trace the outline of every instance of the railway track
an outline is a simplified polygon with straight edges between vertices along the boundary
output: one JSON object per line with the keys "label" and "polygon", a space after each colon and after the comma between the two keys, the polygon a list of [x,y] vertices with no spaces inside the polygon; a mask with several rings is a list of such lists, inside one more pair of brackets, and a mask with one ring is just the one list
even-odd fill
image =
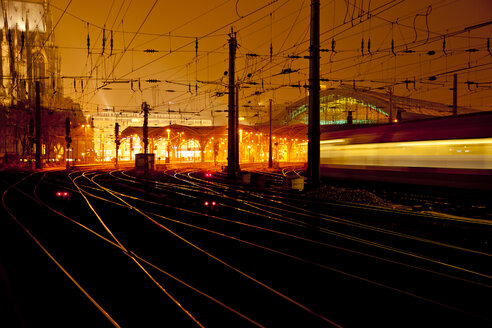
{"label": "railway track", "polygon": [[[247,327],[305,326],[320,327],[396,326],[458,324],[486,326],[491,322],[492,266],[490,245],[491,227],[488,221],[457,219],[344,203],[321,202],[300,197],[300,193],[274,191],[262,192],[233,184],[218,176],[208,177],[198,169],[177,169],[146,176],[127,170],[103,170],[87,168],[69,173],[62,171],[27,173],[0,172],[3,210],[1,225],[3,249],[7,250],[3,266],[9,284],[3,284],[13,297],[8,298],[10,319],[31,326],[50,322],[52,326],[105,326],[138,327],[173,323],[178,326]],[[37,295],[31,302],[22,299],[33,294]]]}

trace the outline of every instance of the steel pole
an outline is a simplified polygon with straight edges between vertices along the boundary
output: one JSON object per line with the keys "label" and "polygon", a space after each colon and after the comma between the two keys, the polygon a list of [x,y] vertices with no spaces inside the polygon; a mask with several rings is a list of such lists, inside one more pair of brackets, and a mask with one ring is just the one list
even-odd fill
{"label": "steel pole", "polygon": [[36,154],[35,158],[36,160],[35,167],[36,169],[40,169],[42,168],[41,161],[41,154],[42,150],[41,141],[41,115],[40,92],[40,82],[36,80],[35,87],[35,101],[36,101],[35,105],[36,125],[36,132],[35,136],[36,140]]}
{"label": "steel pole", "polygon": [[238,165],[236,162],[236,153],[237,131],[236,119],[235,104],[235,59],[237,43],[235,33],[231,31],[229,41],[229,85],[228,92],[229,90],[228,105],[228,162],[227,173],[229,178],[236,178],[236,168]]}
{"label": "steel pole", "polygon": [[311,189],[318,188],[320,181],[320,31],[320,0],[311,0],[311,25],[310,48],[309,95],[309,111],[308,134],[308,187]]}
{"label": "steel pole", "polygon": [[272,152],[272,99],[269,99],[269,150],[268,167],[271,168],[273,167]]}

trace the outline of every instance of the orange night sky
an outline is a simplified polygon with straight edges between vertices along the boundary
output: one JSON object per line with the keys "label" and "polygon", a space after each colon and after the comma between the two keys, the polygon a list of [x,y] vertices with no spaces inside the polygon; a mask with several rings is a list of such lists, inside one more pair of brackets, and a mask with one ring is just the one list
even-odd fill
{"label": "orange night sky", "polygon": [[[52,7],[57,45],[61,49],[65,92],[90,113],[99,108],[115,106],[116,111],[140,111],[141,101],[147,101],[155,111],[179,110],[209,118],[212,111],[223,111],[227,106],[227,96],[216,96],[226,90],[227,78],[224,73],[228,68],[228,35],[233,27],[239,44],[237,55],[237,77],[241,83],[240,104],[258,105],[272,98],[276,104],[291,103],[307,95],[306,89],[287,86],[308,84],[309,60],[290,56],[308,56],[310,0],[280,0],[276,1],[244,0],[171,1],[137,0],[53,0]],[[459,90],[459,106],[469,106],[484,110],[492,110],[492,56],[487,49],[487,38],[492,37],[492,24],[479,28],[464,28],[492,21],[492,2],[486,0],[452,1],[427,0],[405,1],[321,0],[321,49],[321,78],[335,81],[321,82],[328,87],[337,87],[343,84],[380,89],[384,92],[392,85],[394,94],[452,104],[452,76],[454,71],[458,72]],[[102,54],[103,27],[106,35],[105,50]],[[416,80],[415,86],[403,84],[404,80]],[[113,53],[110,55],[110,38],[113,30]],[[87,34],[90,38],[90,56],[87,50]],[[160,83],[148,83],[147,79],[157,79]],[[145,53],[145,49],[155,49],[156,53]],[[241,108],[241,115],[248,115],[247,109]],[[291,74],[280,74],[287,69],[293,70]],[[106,85],[108,80],[121,82]],[[196,57],[196,40],[198,40],[198,57]],[[332,39],[336,45],[332,53]],[[133,91],[129,79],[134,80]],[[433,82],[429,76],[437,76]],[[74,89],[74,78],[78,87]]]}

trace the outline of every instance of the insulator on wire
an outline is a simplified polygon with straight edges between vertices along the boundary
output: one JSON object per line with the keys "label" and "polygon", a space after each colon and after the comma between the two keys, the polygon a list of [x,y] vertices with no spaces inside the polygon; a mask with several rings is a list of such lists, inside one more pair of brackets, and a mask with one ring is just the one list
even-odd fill
{"label": "insulator on wire", "polygon": [[408,79],[404,80],[406,81],[402,81],[405,83],[407,91],[408,89],[409,91],[409,86],[407,85],[413,81],[411,81]]}
{"label": "insulator on wire", "polygon": [[335,46],[336,42],[335,42],[334,38],[332,38],[331,45],[331,51],[334,52],[335,52]]}
{"label": "insulator on wire", "polygon": [[471,90],[470,86],[475,84],[478,88],[478,83],[471,81],[466,81],[465,84],[467,84],[467,87],[470,92]]}
{"label": "insulator on wire", "polygon": [[111,33],[110,46],[110,55],[114,54],[113,53],[113,32],[111,29]]}
{"label": "insulator on wire", "polygon": [[106,39],[105,34],[105,28],[103,28],[103,32],[102,43],[102,50],[101,54],[104,54],[105,50],[105,43]]}
{"label": "insulator on wire", "polygon": [[73,80],[74,87],[74,91],[77,92],[76,81],[76,79]]}
{"label": "insulator on wire", "polygon": [[153,49],[145,49],[144,52],[147,53],[154,53],[159,52],[157,50]]}
{"label": "insulator on wire", "polygon": [[444,34],[443,39],[442,50],[445,55],[447,56],[446,47],[446,38]]}
{"label": "insulator on wire", "polygon": [[492,55],[492,52],[490,48],[490,38],[487,38],[487,50],[490,55]]}
{"label": "insulator on wire", "polygon": [[361,45],[361,53],[363,57],[364,55],[364,38],[362,38]]}
{"label": "insulator on wire", "polygon": [[367,44],[367,48],[369,55],[373,56],[372,55],[371,50],[371,41],[369,37]]}
{"label": "insulator on wire", "polygon": [[88,28],[87,37],[87,50],[89,56],[90,53],[90,42],[89,27],[89,23],[87,23],[87,30]]}
{"label": "insulator on wire", "polygon": [[392,38],[391,43],[391,51],[394,56],[396,56],[396,54],[394,50],[394,41]]}

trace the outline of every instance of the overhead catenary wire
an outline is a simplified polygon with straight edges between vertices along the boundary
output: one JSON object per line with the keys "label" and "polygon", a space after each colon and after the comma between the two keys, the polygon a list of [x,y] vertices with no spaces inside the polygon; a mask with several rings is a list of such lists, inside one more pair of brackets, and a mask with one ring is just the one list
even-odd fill
{"label": "overhead catenary wire", "polygon": [[[365,21],[371,22],[373,18],[384,18],[384,16],[380,14],[378,10],[374,11],[376,7],[372,4],[365,2],[361,2],[359,1],[351,4],[350,8],[357,7],[353,18],[354,22],[354,28],[349,29],[350,31],[354,31],[354,33],[343,32],[343,28],[337,30],[337,33],[341,32],[337,37],[328,39],[327,42],[330,43],[336,39],[341,40],[347,37],[348,35],[357,33],[357,25],[360,29],[361,23],[362,21],[362,25]],[[280,52],[276,48],[273,57],[272,64],[265,65],[265,62],[262,62],[262,57],[261,51],[254,51],[257,49],[251,49],[251,52],[257,52],[259,55],[258,59],[255,62],[255,69],[247,72],[251,74],[251,79],[247,81],[258,83],[262,80],[258,77],[261,75],[265,76],[265,72],[273,68],[273,71],[266,73],[271,75],[276,74],[275,69],[272,65],[276,65],[283,66],[287,65],[288,61],[283,61],[283,57],[283,55],[286,60],[291,54],[292,50],[285,52]],[[412,40],[409,36],[410,30],[413,32],[412,24],[406,24],[402,17],[406,17],[407,21],[414,19],[414,14],[410,13],[404,15],[398,18],[395,33],[395,38],[397,34],[402,34],[407,42],[400,42],[403,40],[399,39],[395,45],[395,53],[399,54],[396,50],[399,49],[406,49],[399,46],[407,45]],[[360,73],[365,74],[367,73],[365,71],[369,65],[374,67],[376,62],[384,60],[381,56],[383,54],[378,54],[377,47],[374,46],[375,43],[377,45],[378,40],[371,38],[371,47],[370,47],[372,55],[376,55],[376,57],[373,56],[374,64],[371,64],[371,61],[364,61],[356,63],[365,70]],[[301,68],[296,77],[287,75],[284,79],[284,85],[287,79],[302,81],[301,82],[303,85],[302,80],[306,79],[305,74],[304,68],[307,67],[307,61],[301,65],[300,61],[290,60],[290,62],[297,66],[291,69],[302,67]],[[182,80],[184,75],[189,74],[189,72],[185,73],[183,69],[178,66],[180,65],[176,65],[174,70],[170,67],[166,67],[167,72],[172,72],[173,78],[170,78],[166,76],[166,80]],[[287,29],[281,31],[275,28],[275,36],[282,44],[282,40],[287,40],[286,45],[293,41],[284,39],[283,35],[284,36],[288,33],[289,29],[292,29],[292,25],[289,24]],[[341,56],[334,56],[336,61],[331,63],[334,64],[339,63],[339,60],[345,60],[347,63],[350,59],[346,55],[348,50],[337,47],[337,50],[339,50]],[[195,63],[195,64],[199,63],[204,58],[206,58],[208,49],[200,49],[199,56],[198,60],[190,58],[190,62],[192,59]],[[422,21],[417,21],[418,23],[416,27],[418,29],[420,37],[426,37],[427,29],[424,27],[422,30],[419,25],[425,25],[423,18]],[[456,51],[451,56],[449,60],[452,61],[455,55],[457,54],[456,49],[452,44],[453,43],[448,42],[446,50],[448,54],[452,51]],[[159,70],[155,70],[144,74],[140,74],[140,77],[147,76],[151,77],[152,75],[156,76],[160,74],[163,75],[167,73],[159,73]],[[364,51],[365,55],[369,53],[369,39],[364,38],[364,45],[365,43]],[[200,64],[198,68],[197,72],[208,70],[210,70],[210,65],[202,65]],[[435,3],[439,5],[433,4],[433,11],[432,16],[436,12],[436,8],[439,8],[444,1],[439,1]],[[430,34],[429,42],[431,41],[430,38],[438,33],[442,36],[445,33],[441,33],[438,31],[429,30]],[[296,11],[291,19],[295,19],[297,15],[299,18],[303,18],[304,14],[300,15],[300,11]],[[192,53],[191,46],[191,41],[190,43],[190,47],[182,49],[181,51]],[[300,48],[301,52],[296,52],[301,54],[303,49],[302,44],[296,43],[295,47]],[[397,2],[388,2],[383,5],[387,5],[384,8],[390,7]],[[274,17],[275,22],[285,17],[281,15],[279,15]],[[85,96],[91,98],[92,91],[88,89],[88,93],[85,93]],[[417,48],[414,54],[416,54],[420,51],[422,51],[423,46],[420,44],[420,49]],[[352,66],[347,65],[346,72],[357,66]],[[269,90],[265,90],[266,92],[261,92],[261,95],[258,95],[259,98],[266,96],[265,93]],[[322,61],[322,68],[327,69],[328,67],[324,61]],[[268,14],[262,24],[267,22],[270,16],[268,12]],[[134,66],[131,70],[136,72],[139,68],[138,66]],[[210,92],[211,87],[210,87],[202,90],[204,92]],[[379,51],[384,51],[388,44],[385,44]],[[157,61],[160,55],[148,59],[152,60],[157,59]],[[238,29],[246,31],[246,28],[250,28],[250,25],[243,28]],[[214,67],[220,64],[214,61],[211,65],[215,65]],[[421,8],[415,11],[416,13],[423,12]],[[160,93],[165,92],[164,89],[159,87]],[[163,80],[162,76],[158,76],[157,79],[162,81]],[[164,51],[168,54],[167,50],[160,49],[163,55]],[[271,21],[266,25],[271,29]],[[144,86],[143,91],[148,90],[148,86]],[[217,51],[214,53],[225,53],[225,51]],[[197,84],[195,82],[195,90],[194,94],[197,94],[196,90]],[[167,37],[168,35],[164,33],[158,33]],[[273,82],[274,84],[279,85],[283,83]],[[400,59],[396,68],[400,67]],[[145,63],[145,65],[151,65],[154,63]],[[458,37],[459,35],[451,36],[451,38]],[[181,98],[183,99],[187,96],[184,94]],[[285,3],[282,2],[278,4],[280,6]],[[360,18],[361,15],[364,16],[364,20]],[[349,27],[351,24],[351,22],[347,22]],[[449,39],[448,34],[445,34],[448,40]],[[193,36],[196,42],[197,36]],[[484,40],[484,46],[486,43],[486,39],[482,39]],[[265,56],[269,56],[264,50]],[[282,61],[285,62],[282,64],[277,64]],[[263,66],[265,66],[263,70],[259,69]],[[135,73],[131,73],[130,77],[131,75],[135,76]],[[216,80],[217,82],[220,78],[218,76]],[[469,80],[476,80],[476,78],[472,78]],[[246,14],[242,12],[239,14],[243,15]],[[325,33],[329,30],[326,30],[321,33]],[[243,68],[239,67],[238,69],[239,71]],[[104,78],[105,76],[110,70],[104,74]],[[193,100],[189,99],[190,104]],[[349,20],[352,19],[349,14]],[[426,33],[420,33],[421,30]],[[282,35],[282,37],[278,38],[279,35]],[[196,76],[195,75],[195,80],[198,80]],[[384,19],[380,20],[384,23]],[[333,29],[329,29],[330,31],[334,31]],[[402,33],[406,31],[406,35]],[[248,46],[245,42],[244,46]],[[129,48],[135,49],[135,47],[131,47]],[[171,53],[179,53],[179,51]],[[84,86],[88,85],[84,82]],[[254,35],[254,32],[250,34]],[[358,41],[361,41],[360,37]],[[180,45],[177,42],[176,45]],[[329,48],[329,44],[328,46],[325,48]],[[99,87],[103,87],[100,84]],[[328,32],[331,34],[333,32]],[[218,35],[217,33],[213,35]],[[174,48],[176,48],[173,43]],[[295,52],[294,55],[297,55]],[[367,67],[362,66],[366,65]],[[189,79],[189,76],[186,78]],[[173,51],[176,49],[172,49]],[[339,71],[339,73],[343,71]],[[200,86],[198,83],[198,87]],[[297,82],[293,83],[296,84]],[[246,90],[242,91],[245,92]],[[331,7],[331,1],[330,4]],[[360,54],[360,48],[359,51]],[[246,76],[246,74],[243,75]]]}

